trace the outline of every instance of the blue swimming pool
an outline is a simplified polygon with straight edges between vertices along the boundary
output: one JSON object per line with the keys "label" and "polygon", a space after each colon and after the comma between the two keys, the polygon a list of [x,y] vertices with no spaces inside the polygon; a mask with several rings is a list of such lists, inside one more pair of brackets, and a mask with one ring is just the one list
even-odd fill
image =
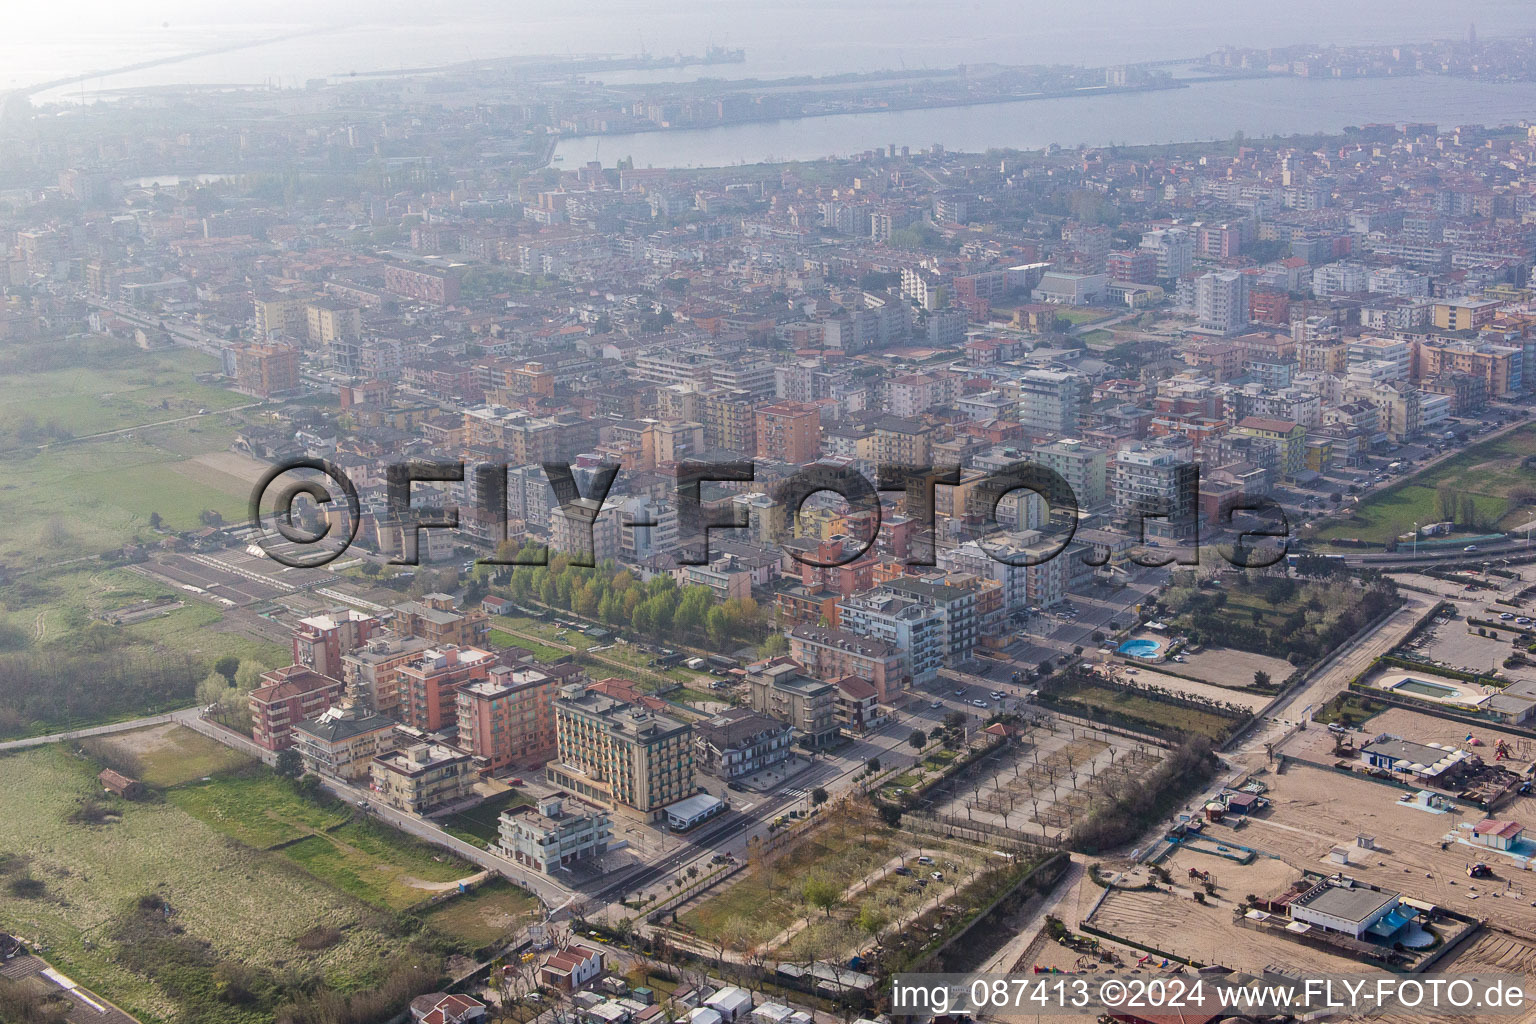
{"label": "blue swimming pool", "polygon": [[1128,656],[1147,659],[1156,658],[1164,644],[1160,641],[1147,638],[1139,638],[1124,642],[1117,648],[1118,652]]}

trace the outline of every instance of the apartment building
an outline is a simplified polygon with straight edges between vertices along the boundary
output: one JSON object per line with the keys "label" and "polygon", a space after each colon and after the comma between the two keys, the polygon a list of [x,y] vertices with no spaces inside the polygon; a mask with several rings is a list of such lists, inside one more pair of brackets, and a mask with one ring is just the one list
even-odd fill
{"label": "apartment building", "polygon": [[1224,336],[1238,333],[1247,328],[1249,321],[1249,276],[1238,271],[1222,271],[1204,274],[1195,280],[1195,309],[1198,330]]}
{"label": "apartment building", "polygon": [[427,641],[409,637],[397,637],[387,633],[369,640],[361,649],[341,656],[342,676],[348,691],[367,703],[380,713],[398,720],[401,716],[400,668],[421,657],[431,646]]}
{"label": "apartment building", "polygon": [[489,629],[488,616],[478,608],[462,612],[456,610],[452,596],[433,592],[422,597],[421,601],[408,601],[395,606],[393,627],[401,635],[422,639],[434,646],[450,646],[467,647],[484,645]]}
{"label": "apartment building", "polygon": [[1108,453],[1105,449],[1074,438],[1064,438],[1046,445],[1035,447],[1030,456],[1031,461],[1058,474],[1071,488],[1081,509],[1093,509],[1104,505],[1108,499],[1107,482]]}
{"label": "apartment building", "polygon": [[443,648],[431,647],[399,668],[401,720],[413,728],[434,733],[456,725],[458,721],[457,692],[467,684],[488,679],[490,669],[497,663],[494,655],[481,648],[448,646]]}
{"label": "apartment building", "polygon": [[252,741],[270,751],[285,750],[293,745],[293,728],[302,721],[317,717],[341,699],[344,689],[342,681],[313,671],[299,664],[262,673],[262,684],[253,689],[247,701],[252,718]]}
{"label": "apartment building", "polygon": [[1117,453],[1113,465],[1115,514],[1129,519],[1133,537],[1142,529],[1147,539],[1189,540],[1195,535],[1198,468],[1193,462],[1193,447],[1183,437],[1170,436],[1123,449]]}
{"label": "apartment building", "polygon": [[467,753],[454,747],[439,743],[421,742],[376,756],[370,764],[371,789],[380,801],[393,808],[410,814],[425,815],[461,802],[471,796],[475,775],[473,758]]}
{"label": "apartment building", "polygon": [[784,657],[748,667],[747,675],[752,709],[792,726],[798,734],[801,745],[813,749],[823,747],[836,737],[836,689],[828,683],[803,675],[798,664]]}
{"label": "apartment building", "polygon": [[882,639],[817,625],[804,624],[796,627],[789,632],[789,654],[809,675],[828,680],[851,675],[866,679],[875,687],[880,703],[897,704],[904,700],[910,680],[906,660],[895,644]]}
{"label": "apartment building", "polygon": [[486,680],[467,683],[456,692],[458,746],[484,760],[495,770],[511,767],[533,767],[541,765],[555,755],[557,749],[553,703],[557,684],[553,676],[536,669],[498,665],[491,669]]}
{"label": "apartment building", "polygon": [[257,397],[266,398],[296,390],[300,385],[299,349],[291,345],[276,343],[249,343],[234,346],[228,350],[233,362],[233,373],[236,389]]}
{"label": "apartment building", "polygon": [[782,401],[756,409],[756,456],[761,459],[770,459],[798,466],[814,462],[820,456],[820,413],[817,406],[807,403]]}
{"label": "apartment building", "polygon": [[536,806],[519,806],[504,811],[499,818],[498,852],[517,863],[545,874],[579,861],[602,858],[612,840],[612,817],[607,811],[586,805],[566,794],[554,794],[541,798]]}
{"label": "apartment building", "polygon": [[291,633],[292,663],[304,666],[318,673],[339,679],[346,679],[342,657],[364,647],[381,628],[381,623],[376,617],[351,609],[345,609],[301,619]]}
{"label": "apartment building", "polygon": [[361,705],[344,703],[325,711],[316,718],[298,722],[292,729],[294,744],[308,771],[354,783],[371,779],[371,761],[377,756],[392,751],[399,744],[395,721]]}
{"label": "apartment building", "polygon": [[691,724],[571,684],[555,699],[557,758],[546,766],[546,777],[551,784],[619,813],[649,821],[662,820],[667,806],[694,794],[696,788]]}
{"label": "apartment building", "polygon": [[890,644],[903,655],[906,673],[915,685],[922,685],[934,680],[944,661],[944,626],[938,612],[931,607],[894,593],[882,587],[851,596],[838,603],[838,612],[841,628],[856,635],[882,640]]}
{"label": "apartment building", "polygon": [[783,763],[790,757],[793,740],[793,728],[789,723],[747,708],[732,708],[694,727],[695,764],[698,771],[726,781],[748,776]]}
{"label": "apartment building", "polygon": [[1085,417],[1091,393],[1091,381],[1084,375],[1076,372],[1039,369],[1025,372],[1016,381],[1019,421],[1029,435],[1079,435],[1085,424]]}

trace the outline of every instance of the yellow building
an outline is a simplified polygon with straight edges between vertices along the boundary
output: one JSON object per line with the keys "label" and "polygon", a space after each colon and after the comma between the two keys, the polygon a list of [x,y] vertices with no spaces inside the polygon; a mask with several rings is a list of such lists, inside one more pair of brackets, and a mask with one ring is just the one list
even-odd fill
{"label": "yellow building", "polygon": [[420,815],[460,802],[470,796],[475,776],[471,755],[448,745],[424,742],[374,757],[371,763],[372,788],[378,799],[397,810]]}
{"label": "yellow building", "polygon": [[548,782],[607,808],[646,820],[663,818],[666,806],[696,793],[692,725],[636,704],[630,704],[572,684],[555,703],[558,757],[545,768]]}
{"label": "yellow building", "polygon": [[1493,320],[1501,304],[1498,299],[1459,299],[1436,302],[1433,308],[1432,317],[1433,324],[1437,329],[1457,331],[1478,329]]}

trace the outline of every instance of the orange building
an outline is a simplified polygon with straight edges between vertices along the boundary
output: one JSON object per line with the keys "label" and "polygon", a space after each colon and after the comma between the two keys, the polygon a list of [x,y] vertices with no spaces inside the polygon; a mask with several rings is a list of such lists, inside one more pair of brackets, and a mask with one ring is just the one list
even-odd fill
{"label": "orange building", "polygon": [[821,427],[818,406],[808,403],[782,401],[757,409],[756,415],[757,458],[770,459],[803,466],[814,461],[820,456]]}
{"label": "orange building", "polygon": [[496,660],[493,654],[477,647],[451,647],[427,649],[419,658],[399,667],[401,700],[400,713],[405,724],[427,732],[436,732],[457,722],[458,712],[456,697],[458,690],[468,683],[486,680]]}
{"label": "orange building", "polygon": [[456,693],[459,747],[474,755],[486,759],[494,770],[509,767],[537,767],[552,758],[557,750],[553,703],[557,680],[540,670],[499,665],[489,671],[488,679],[465,684]]}

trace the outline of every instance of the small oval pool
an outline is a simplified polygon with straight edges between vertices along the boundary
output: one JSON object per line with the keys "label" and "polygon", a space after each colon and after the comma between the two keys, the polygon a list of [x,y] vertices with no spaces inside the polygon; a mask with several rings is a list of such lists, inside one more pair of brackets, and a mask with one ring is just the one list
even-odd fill
{"label": "small oval pool", "polygon": [[1128,656],[1140,658],[1156,658],[1163,644],[1156,640],[1145,638],[1139,638],[1126,641],[1117,648],[1118,652]]}

